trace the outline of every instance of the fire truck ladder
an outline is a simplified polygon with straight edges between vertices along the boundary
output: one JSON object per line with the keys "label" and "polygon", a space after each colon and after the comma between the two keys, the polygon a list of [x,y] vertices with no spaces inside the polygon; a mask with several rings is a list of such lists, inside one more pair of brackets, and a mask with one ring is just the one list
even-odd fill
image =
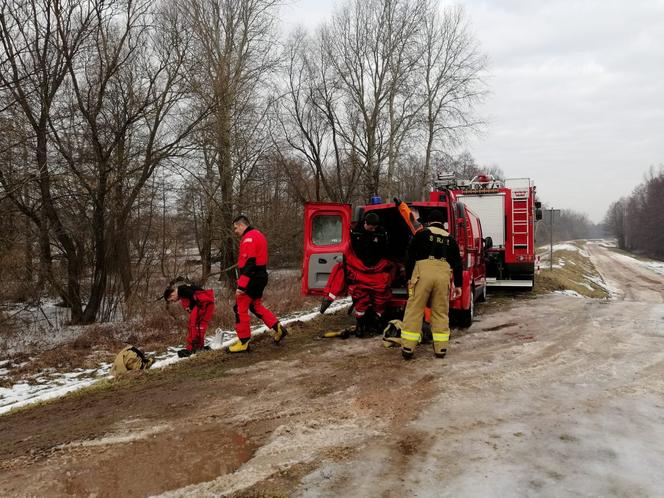
{"label": "fire truck ladder", "polygon": [[[527,253],[530,250],[528,232],[529,234],[528,207],[528,199],[512,199],[512,240],[514,249],[526,250]],[[521,237],[525,237],[526,243],[517,243],[517,238]]]}

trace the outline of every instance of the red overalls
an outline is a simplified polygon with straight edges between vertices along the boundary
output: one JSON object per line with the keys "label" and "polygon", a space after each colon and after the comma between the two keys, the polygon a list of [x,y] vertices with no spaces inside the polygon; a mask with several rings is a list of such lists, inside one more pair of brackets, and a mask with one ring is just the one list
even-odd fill
{"label": "red overalls", "polygon": [[238,262],[239,277],[237,283],[237,289],[243,292],[236,295],[236,303],[234,307],[236,318],[236,332],[239,339],[249,339],[251,335],[249,311],[263,321],[268,328],[272,328],[278,321],[277,317],[264,306],[261,300],[265,286],[267,285],[268,277],[266,268],[268,259],[267,241],[264,235],[256,229],[248,227],[243,234],[240,242]]}
{"label": "red overalls", "polygon": [[[190,351],[203,349],[205,342],[205,336],[208,325],[214,313],[215,307],[214,290],[193,289],[189,286],[182,286],[178,288],[179,295],[181,291],[184,295],[180,295],[179,299],[183,308],[190,313],[188,327],[188,332],[186,349]],[[185,292],[183,287],[190,287]],[[193,299],[191,297],[193,292]]]}
{"label": "red overalls", "polygon": [[380,259],[375,266],[367,267],[355,254],[350,246],[344,253],[344,261],[333,267],[324,290],[324,294],[328,299],[333,300],[347,290],[353,300],[354,306],[354,316],[361,318],[366,312],[371,307],[378,316],[383,315],[387,303],[391,297],[391,283],[394,277],[395,269],[394,265],[387,259]]}

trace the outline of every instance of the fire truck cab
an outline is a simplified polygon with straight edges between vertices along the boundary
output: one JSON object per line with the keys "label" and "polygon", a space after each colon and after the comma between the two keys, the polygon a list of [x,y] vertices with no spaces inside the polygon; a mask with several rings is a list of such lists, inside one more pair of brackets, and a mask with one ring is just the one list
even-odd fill
{"label": "fire truck cab", "polygon": [[[385,203],[374,197],[374,203],[361,206],[355,210],[355,219],[353,219],[351,205],[346,204],[311,202],[305,204],[304,225],[304,254],[302,272],[302,292],[306,295],[321,295],[333,266],[342,260],[342,256],[350,242],[351,227],[368,212],[375,212],[379,216],[381,225],[386,229],[388,236],[387,258],[403,268],[407,249],[412,233],[394,203]],[[429,211],[437,209],[444,213],[448,232],[457,240],[461,252],[463,271],[462,297],[450,301],[450,318],[464,328],[470,326],[474,315],[474,303],[486,299],[485,243],[480,220],[451,190],[435,190],[428,201],[407,203],[425,220]],[[400,317],[405,309],[408,294],[406,278],[402,274],[392,282],[392,299],[387,306],[393,316]]]}
{"label": "fire truck cab", "polygon": [[485,236],[490,239],[486,252],[487,282],[488,286],[505,287],[516,287],[532,289],[534,283],[535,253],[534,235],[535,231],[535,222],[542,217],[541,205],[536,199],[536,188],[530,178],[515,178],[502,181],[496,180],[491,175],[479,175],[469,181],[455,181],[447,187],[457,199],[472,209],[481,218]]}

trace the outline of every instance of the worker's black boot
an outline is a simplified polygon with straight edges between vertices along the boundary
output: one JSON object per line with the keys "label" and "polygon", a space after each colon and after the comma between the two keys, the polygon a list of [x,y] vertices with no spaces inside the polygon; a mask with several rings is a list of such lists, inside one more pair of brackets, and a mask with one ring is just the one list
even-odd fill
{"label": "worker's black boot", "polygon": [[382,330],[379,325],[380,318],[377,314],[371,311],[367,315],[367,336],[372,337],[382,332]]}
{"label": "worker's black boot", "polygon": [[356,322],[355,333],[356,337],[361,338],[365,336],[366,332],[366,316],[360,316],[362,317],[357,317]]}

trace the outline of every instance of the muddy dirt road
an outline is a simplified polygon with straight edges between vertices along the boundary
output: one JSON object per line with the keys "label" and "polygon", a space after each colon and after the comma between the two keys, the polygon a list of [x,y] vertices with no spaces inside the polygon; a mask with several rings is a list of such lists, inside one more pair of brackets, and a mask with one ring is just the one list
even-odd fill
{"label": "muddy dirt road", "polygon": [[404,363],[398,352],[381,348],[379,339],[317,340],[321,328],[341,326],[349,320],[342,315],[295,326],[284,348],[259,339],[252,353],[238,358],[213,352],[167,370],[124,380],[107,390],[87,394],[0,418],[0,496],[142,496],[164,494],[168,496],[535,496],[658,496],[664,487],[664,303],[664,279],[597,244],[589,247],[593,260],[617,292],[618,299],[602,301],[555,295],[533,298],[492,297],[493,302],[471,329],[454,333],[449,356],[443,361],[434,358],[429,345],[420,346],[413,361]]}

